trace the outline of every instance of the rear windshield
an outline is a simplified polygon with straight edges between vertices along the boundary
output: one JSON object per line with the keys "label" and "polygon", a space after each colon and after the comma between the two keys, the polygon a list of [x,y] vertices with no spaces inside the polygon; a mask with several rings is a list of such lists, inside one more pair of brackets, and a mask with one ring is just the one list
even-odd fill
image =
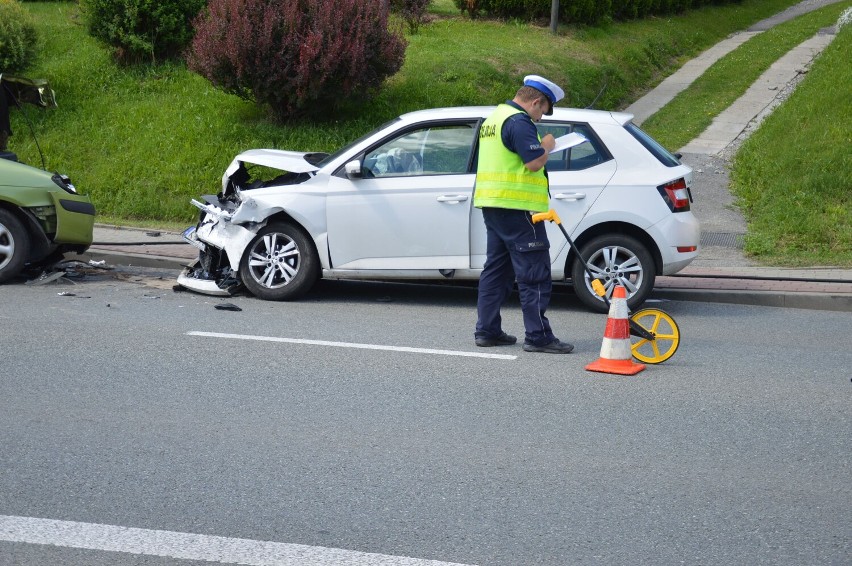
{"label": "rear windshield", "polygon": [[625,129],[659,161],[664,165],[668,167],[672,167],[680,165],[679,159],[661,145],[649,135],[633,123],[629,123],[625,125]]}

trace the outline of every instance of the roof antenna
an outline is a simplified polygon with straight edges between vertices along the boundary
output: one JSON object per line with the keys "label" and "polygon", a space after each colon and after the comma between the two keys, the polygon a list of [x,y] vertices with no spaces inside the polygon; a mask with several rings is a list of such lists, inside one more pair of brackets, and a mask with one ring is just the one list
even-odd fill
{"label": "roof antenna", "polygon": [[592,102],[584,108],[588,109],[592,109],[596,103],[605,91],[608,85],[608,76],[606,73],[604,76],[604,83],[599,92]]}

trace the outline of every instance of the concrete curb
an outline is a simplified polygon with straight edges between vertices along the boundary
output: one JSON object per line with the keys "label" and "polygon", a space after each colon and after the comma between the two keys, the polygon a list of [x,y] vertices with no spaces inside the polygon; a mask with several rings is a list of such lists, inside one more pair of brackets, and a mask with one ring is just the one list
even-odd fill
{"label": "concrete curb", "polygon": [[[656,287],[649,298],[677,301],[707,302],[831,311],[852,312],[852,293],[793,291],[782,281],[776,289],[760,290],[724,289],[725,282],[729,280],[724,277],[714,278],[702,274],[701,279],[705,281],[712,281],[715,288],[693,288],[688,284],[696,279],[686,276],[666,278],[664,287]],[[184,257],[180,257],[93,248],[82,255],[68,257],[82,262],[95,261],[105,261],[107,265],[175,270],[180,270],[193,260]],[[679,279],[683,282],[684,288],[672,287],[678,284]]]}
{"label": "concrete curb", "polygon": [[656,289],[651,294],[651,299],[660,299],[681,301],[708,302],[758,306],[792,308],[810,310],[820,310],[840,312],[852,312],[852,295],[848,294],[814,293],[804,292],[798,293],[766,291],[719,290]]}

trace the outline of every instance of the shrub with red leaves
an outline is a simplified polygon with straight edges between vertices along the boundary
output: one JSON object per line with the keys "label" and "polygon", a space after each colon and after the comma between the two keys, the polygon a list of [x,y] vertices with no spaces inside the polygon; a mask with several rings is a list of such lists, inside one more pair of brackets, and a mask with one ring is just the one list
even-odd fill
{"label": "shrub with red leaves", "polygon": [[374,92],[386,78],[396,73],[402,66],[406,44],[400,33],[393,33],[388,28],[388,16],[383,0],[210,0],[208,9],[195,20],[195,35],[188,58],[190,68],[208,79],[216,86],[245,98],[269,105],[279,119],[332,115],[345,99],[364,97]]}

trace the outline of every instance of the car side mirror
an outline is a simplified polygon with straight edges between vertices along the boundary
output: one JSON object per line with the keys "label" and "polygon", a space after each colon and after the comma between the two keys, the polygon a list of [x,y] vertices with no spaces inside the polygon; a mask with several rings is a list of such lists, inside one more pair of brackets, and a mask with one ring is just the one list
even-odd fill
{"label": "car side mirror", "polygon": [[349,179],[358,179],[363,178],[363,173],[361,163],[358,159],[345,164],[345,173]]}

